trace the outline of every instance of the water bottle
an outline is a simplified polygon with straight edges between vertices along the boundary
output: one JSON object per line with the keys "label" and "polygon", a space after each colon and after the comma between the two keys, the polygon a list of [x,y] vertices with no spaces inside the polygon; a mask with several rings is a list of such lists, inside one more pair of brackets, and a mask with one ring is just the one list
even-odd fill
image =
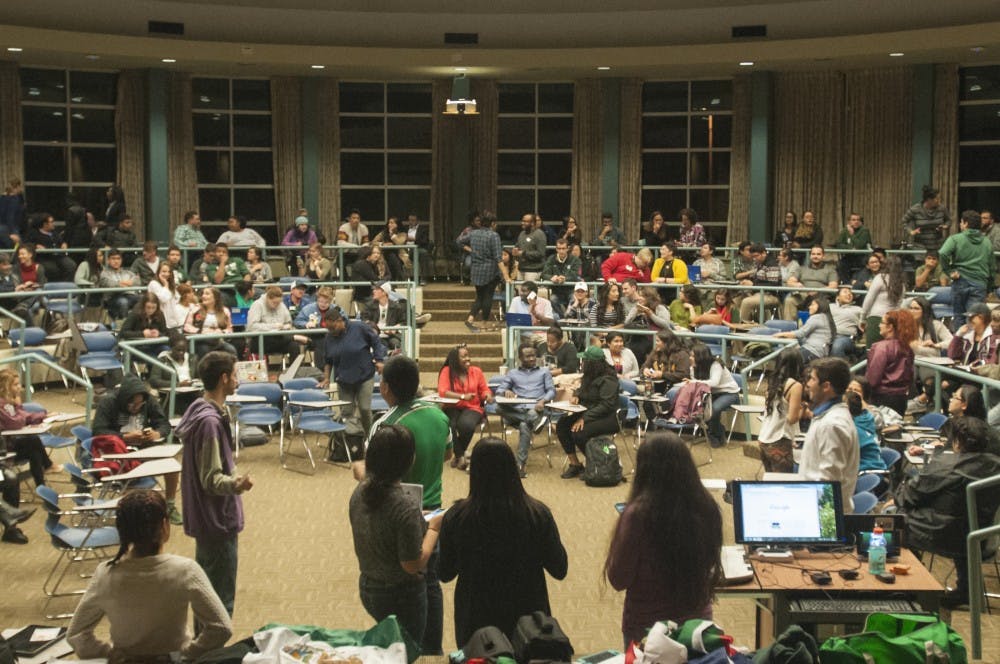
{"label": "water bottle", "polygon": [[868,551],[868,561],[869,573],[873,575],[885,573],[886,551],[886,543],[882,528],[877,526],[872,530]]}

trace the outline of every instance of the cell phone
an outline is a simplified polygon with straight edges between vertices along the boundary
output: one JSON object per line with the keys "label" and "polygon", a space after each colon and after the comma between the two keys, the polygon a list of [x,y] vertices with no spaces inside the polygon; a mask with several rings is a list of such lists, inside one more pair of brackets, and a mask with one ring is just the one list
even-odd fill
{"label": "cell phone", "polygon": [[530,292],[527,297],[528,301],[533,301],[537,298],[537,294],[533,292]]}
{"label": "cell phone", "polygon": [[447,508],[439,508],[424,515],[424,519],[428,522],[447,511]]}
{"label": "cell phone", "polygon": [[614,506],[615,510],[621,515],[624,511],[626,506],[626,502],[617,502]]}

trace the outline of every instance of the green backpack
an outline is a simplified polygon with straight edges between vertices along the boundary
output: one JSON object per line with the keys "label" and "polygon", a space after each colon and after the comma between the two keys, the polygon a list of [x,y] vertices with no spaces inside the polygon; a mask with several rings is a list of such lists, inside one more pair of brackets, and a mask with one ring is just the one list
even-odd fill
{"label": "green backpack", "polygon": [[967,664],[967,652],[961,636],[934,614],[898,614],[874,613],[868,616],[864,633],[829,638],[820,648],[820,662],[825,664]]}

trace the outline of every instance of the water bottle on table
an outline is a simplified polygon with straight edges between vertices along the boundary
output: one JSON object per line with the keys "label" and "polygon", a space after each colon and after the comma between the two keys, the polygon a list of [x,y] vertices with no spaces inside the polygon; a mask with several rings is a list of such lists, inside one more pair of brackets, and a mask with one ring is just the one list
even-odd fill
{"label": "water bottle on table", "polygon": [[881,574],[885,573],[886,553],[886,541],[882,527],[877,526],[872,530],[868,551],[868,561],[869,573],[873,575]]}

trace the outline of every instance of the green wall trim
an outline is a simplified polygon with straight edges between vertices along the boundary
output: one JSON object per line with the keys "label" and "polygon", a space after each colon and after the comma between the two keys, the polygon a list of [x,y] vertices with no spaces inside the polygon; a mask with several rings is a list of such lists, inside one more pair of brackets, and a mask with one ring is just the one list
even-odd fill
{"label": "green wall trim", "polygon": [[773,78],[769,72],[756,72],[751,75],[751,125],[749,165],[750,169],[749,216],[749,241],[770,242],[770,228],[773,215],[771,171],[770,138],[772,127],[772,114]]}
{"label": "green wall trim", "polygon": [[914,65],[913,72],[913,122],[912,145],[912,172],[911,201],[921,201],[923,184],[932,184],[934,101],[934,89],[935,83],[934,64]]}
{"label": "green wall trim", "polygon": [[159,243],[167,243],[171,240],[169,210],[169,187],[167,161],[168,147],[167,128],[168,106],[168,71],[160,69],[149,69],[147,73],[147,136],[145,172],[146,178],[146,206],[145,232],[147,238],[155,240]]}
{"label": "green wall trim", "polygon": [[[319,79],[306,77],[302,83],[301,105],[302,129],[302,158],[303,186],[302,197],[303,205],[309,212],[314,222],[317,227],[320,221],[319,217],[319,150],[320,140],[318,126],[318,119],[320,111],[318,99]],[[284,230],[279,228],[279,238]]]}
{"label": "green wall trim", "polygon": [[[610,211],[617,219],[620,199],[619,178],[619,169],[621,114],[620,102],[621,98],[621,79],[615,78],[602,81],[602,93],[604,100],[602,116],[603,133],[601,179],[601,212]],[[585,229],[585,240],[590,240],[589,232],[599,233],[599,229]],[[583,211],[573,211],[579,218]]]}

